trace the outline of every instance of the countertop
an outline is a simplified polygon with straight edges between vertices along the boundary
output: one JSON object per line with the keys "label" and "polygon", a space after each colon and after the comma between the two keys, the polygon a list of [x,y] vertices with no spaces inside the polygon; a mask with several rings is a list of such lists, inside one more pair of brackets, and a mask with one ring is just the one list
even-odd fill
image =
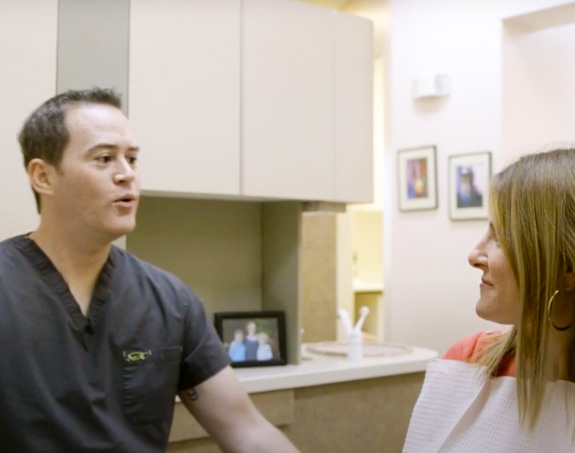
{"label": "countertop", "polygon": [[330,356],[310,353],[304,349],[301,364],[297,365],[254,367],[250,368],[235,368],[234,370],[238,378],[248,393],[254,393],[296,388],[373,378],[420,372],[425,371],[428,361],[437,357],[439,353],[429,349],[413,347],[410,353],[387,357],[364,357],[361,361],[355,362],[349,361],[345,356]]}

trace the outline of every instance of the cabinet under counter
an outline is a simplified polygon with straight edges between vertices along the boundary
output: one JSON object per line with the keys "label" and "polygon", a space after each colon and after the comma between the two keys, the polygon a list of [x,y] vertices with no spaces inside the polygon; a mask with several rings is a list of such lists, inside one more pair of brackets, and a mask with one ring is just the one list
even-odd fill
{"label": "cabinet under counter", "polygon": [[[304,354],[301,364],[276,367],[243,368],[235,370],[237,376],[262,414],[283,432],[303,452],[369,452],[373,451],[400,452],[406,434],[410,416],[423,382],[424,372],[428,361],[437,357],[436,351],[420,348],[413,348],[409,354],[391,357],[370,357],[358,362],[351,362],[346,359]],[[177,403],[168,452],[219,452],[218,447],[188,413],[181,403]]]}

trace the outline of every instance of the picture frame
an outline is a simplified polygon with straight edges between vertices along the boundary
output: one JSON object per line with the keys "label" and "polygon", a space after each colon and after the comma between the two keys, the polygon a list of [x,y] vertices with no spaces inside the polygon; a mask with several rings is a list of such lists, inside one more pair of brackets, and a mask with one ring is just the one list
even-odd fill
{"label": "picture frame", "polygon": [[437,209],[438,204],[437,191],[436,148],[434,145],[404,149],[398,150],[398,179],[399,211],[413,211]]}
{"label": "picture frame", "polygon": [[449,156],[449,211],[451,220],[479,220],[488,218],[489,210],[489,182],[491,178],[491,152],[486,151],[466,154],[458,154]]}
{"label": "picture frame", "polygon": [[220,312],[214,313],[214,324],[217,332],[231,360],[231,367],[251,367],[287,365],[285,322],[285,315],[283,311],[245,311],[243,312]]}

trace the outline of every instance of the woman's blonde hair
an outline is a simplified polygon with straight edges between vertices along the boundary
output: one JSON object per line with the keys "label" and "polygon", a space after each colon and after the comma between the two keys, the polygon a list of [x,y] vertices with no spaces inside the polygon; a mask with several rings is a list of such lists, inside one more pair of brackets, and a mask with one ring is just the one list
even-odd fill
{"label": "woman's blonde hair", "polygon": [[[503,358],[509,354],[515,354],[518,402],[521,422],[534,429],[540,414],[545,390],[545,368],[548,337],[550,327],[547,316],[548,302],[556,290],[563,291],[563,273],[573,271],[575,260],[575,147],[533,154],[524,156],[493,177],[490,190],[490,208],[492,224],[500,244],[507,257],[519,289],[520,318],[512,330],[490,346],[480,361],[493,376],[496,372]],[[575,381],[575,365],[573,354],[575,343],[572,335],[573,346],[570,350],[568,377],[570,381]]]}

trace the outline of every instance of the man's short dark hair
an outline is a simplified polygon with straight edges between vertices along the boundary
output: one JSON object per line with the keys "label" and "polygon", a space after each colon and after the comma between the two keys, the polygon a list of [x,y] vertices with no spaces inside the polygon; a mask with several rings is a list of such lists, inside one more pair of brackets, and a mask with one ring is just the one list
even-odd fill
{"label": "man's short dark hair", "polygon": [[[93,88],[84,90],[70,90],[50,98],[37,108],[28,118],[18,136],[18,140],[20,144],[24,159],[24,164],[26,168],[32,159],[39,158],[57,168],[61,163],[64,149],[68,143],[70,135],[65,125],[65,113],[68,108],[81,104],[105,104],[121,109],[122,105],[120,95],[111,89]],[[40,196],[34,191],[38,210],[40,213]]]}

